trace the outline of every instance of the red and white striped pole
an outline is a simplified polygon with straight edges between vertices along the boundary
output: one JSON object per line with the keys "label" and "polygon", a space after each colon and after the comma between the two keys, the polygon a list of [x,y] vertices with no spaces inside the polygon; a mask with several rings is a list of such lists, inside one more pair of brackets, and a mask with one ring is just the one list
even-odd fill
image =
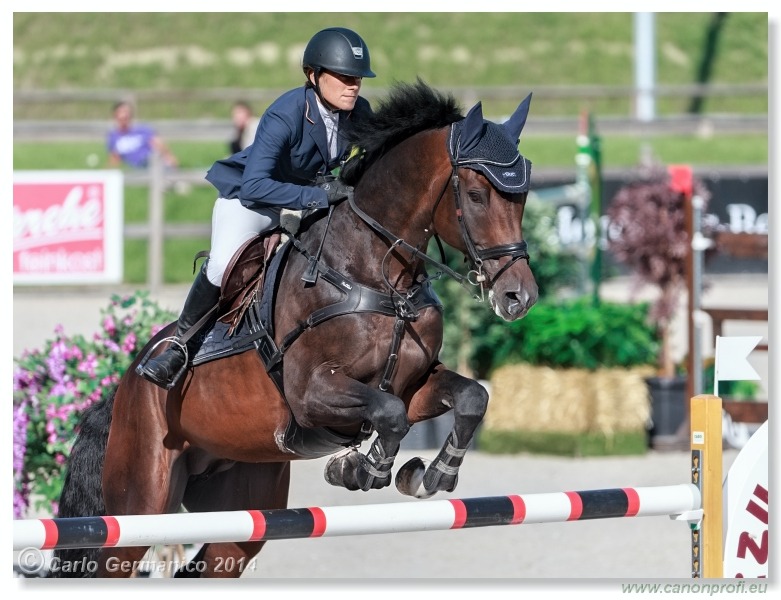
{"label": "red and white striped pole", "polygon": [[674,515],[702,508],[701,492],[694,483],[668,486],[625,488],[458,499],[334,507],[216,512],[20,520],[14,521],[13,532],[14,550],[141,546],[283,539],[442,530],[489,526],[560,522],[606,518]]}

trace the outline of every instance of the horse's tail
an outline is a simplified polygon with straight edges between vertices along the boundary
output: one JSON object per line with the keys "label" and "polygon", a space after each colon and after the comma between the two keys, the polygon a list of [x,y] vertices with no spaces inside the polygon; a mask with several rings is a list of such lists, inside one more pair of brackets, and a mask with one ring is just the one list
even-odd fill
{"label": "horse's tail", "polygon": [[[102,491],[102,473],[113,409],[114,395],[110,396],[85,410],[80,421],[78,434],[69,458],[67,471],[60,498],[58,514],[58,518],[98,516],[104,516],[106,511]],[[95,577],[94,569],[88,567],[89,563],[95,566],[100,548],[55,550],[49,577]]]}

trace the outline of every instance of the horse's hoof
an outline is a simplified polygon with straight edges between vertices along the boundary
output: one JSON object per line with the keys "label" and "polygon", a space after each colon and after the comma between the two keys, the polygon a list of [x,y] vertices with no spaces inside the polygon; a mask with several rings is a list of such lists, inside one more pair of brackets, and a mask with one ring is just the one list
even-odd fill
{"label": "horse's hoof", "polygon": [[352,491],[375,489],[379,489],[389,486],[391,479],[390,471],[383,477],[371,476],[368,471],[371,466],[365,456],[361,454],[356,450],[352,449],[346,453],[341,453],[333,456],[327,463],[324,470],[325,480],[332,485],[345,488]]}
{"label": "horse's hoof", "polygon": [[398,470],[395,481],[397,488],[401,493],[421,499],[429,498],[435,494],[437,490],[429,491],[423,486],[423,478],[431,461],[416,457],[411,459]]}
{"label": "horse's hoof", "polygon": [[354,475],[359,463],[359,452],[353,449],[346,452],[341,452],[331,457],[326,464],[324,471],[325,480],[330,484],[339,487],[343,487],[349,490],[354,491],[360,489],[354,479]]}

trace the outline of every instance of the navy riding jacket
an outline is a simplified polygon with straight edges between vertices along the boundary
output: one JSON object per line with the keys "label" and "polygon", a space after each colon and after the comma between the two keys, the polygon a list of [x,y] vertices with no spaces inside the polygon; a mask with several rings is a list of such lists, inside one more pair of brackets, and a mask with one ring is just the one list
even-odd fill
{"label": "navy riding jacket", "polygon": [[[312,88],[306,86],[288,91],[277,99],[266,111],[260,121],[253,144],[226,159],[217,161],[206,174],[206,179],[213,184],[222,198],[239,198],[242,204],[250,209],[272,206],[297,210],[328,207],[326,191],[313,186],[318,175],[324,175],[339,164],[349,148],[339,135],[337,156],[329,162],[326,128],[319,112],[315,93]],[[352,112],[340,114],[339,130],[348,125],[349,121],[370,113],[371,109],[368,101],[360,96]]]}

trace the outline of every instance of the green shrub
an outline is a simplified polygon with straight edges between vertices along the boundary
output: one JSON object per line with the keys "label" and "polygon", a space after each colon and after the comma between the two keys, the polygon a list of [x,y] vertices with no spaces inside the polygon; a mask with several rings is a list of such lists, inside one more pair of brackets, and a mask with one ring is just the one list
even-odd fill
{"label": "green shrub", "polygon": [[[738,401],[750,401],[756,399],[760,390],[760,386],[756,381],[728,380],[719,382],[719,396],[723,398]],[[703,368],[703,387],[704,393],[712,393],[714,389],[715,363],[715,359],[712,356],[704,361]]]}
{"label": "green shrub", "polygon": [[478,354],[491,357],[491,369],[507,364],[522,362],[556,368],[584,368],[592,370],[601,367],[626,367],[656,364],[659,343],[655,328],[648,321],[648,304],[622,304],[603,302],[595,305],[588,297],[564,301],[540,301],[524,319],[491,327],[477,350]]}

